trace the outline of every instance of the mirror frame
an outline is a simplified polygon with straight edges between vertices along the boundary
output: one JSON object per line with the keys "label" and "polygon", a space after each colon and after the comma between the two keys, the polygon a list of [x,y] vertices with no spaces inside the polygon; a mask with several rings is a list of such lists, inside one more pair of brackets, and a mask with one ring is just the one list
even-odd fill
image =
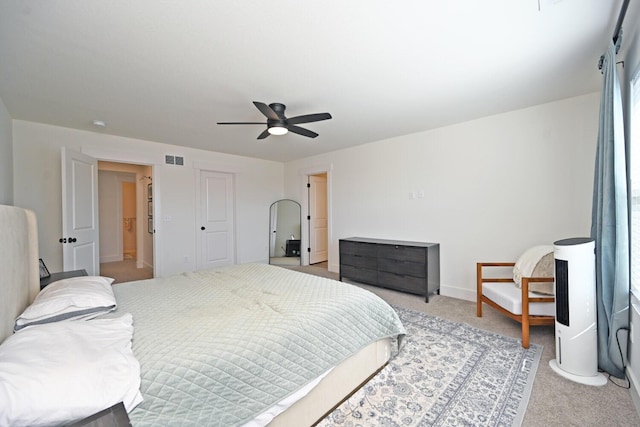
{"label": "mirror frame", "polygon": [[[268,262],[273,265],[288,266],[297,266],[302,265],[302,257],[300,243],[301,245],[302,219],[302,211],[300,202],[290,199],[279,199],[272,203],[269,210],[269,227],[268,250]],[[297,257],[293,256],[287,255],[287,249],[285,249],[285,255],[282,257],[278,257],[272,256],[272,235],[277,232],[277,220],[275,229],[273,229],[274,219],[273,217],[274,213],[274,209],[280,202],[289,202],[295,205],[298,211],[298,220],[297,233],[292,233],[293,238],[297,236],[298,245],[298,254],[297,258],[298,262],[296,263],[291,262],[283,263],[273,262],[272,259],[279,258],[291,258],[292,260]],[[288,237],[285,242],[292,241]]]}

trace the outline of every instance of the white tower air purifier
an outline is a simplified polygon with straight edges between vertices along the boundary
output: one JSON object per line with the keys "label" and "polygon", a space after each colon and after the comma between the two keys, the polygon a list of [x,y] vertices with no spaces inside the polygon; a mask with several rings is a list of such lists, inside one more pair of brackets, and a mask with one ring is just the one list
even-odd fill
{"label": "white tower air purifier", "polygon": [[600,386],[607,384],[606,376],[598,372],[596,287],[595,282],[595,241],[590,238],[571,238],[554,242],[555,274],[555,302],[556,314],[555,329],[556,359],[549,361],[550,367],[561,376],[582,384]]}

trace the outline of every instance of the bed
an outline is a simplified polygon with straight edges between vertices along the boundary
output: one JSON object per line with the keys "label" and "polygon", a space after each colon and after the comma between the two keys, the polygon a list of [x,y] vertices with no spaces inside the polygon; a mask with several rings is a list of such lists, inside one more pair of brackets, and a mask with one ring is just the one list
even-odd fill
{"label": "bed", "polygon": [[[92,319],[56,322],[65,325],[98,325],[102,322],[122,321],[132,318],[131,341],[128,346],[139,365],[139,387],[141,402],[131,395],[129,413],[132,425],[192,425],[301,426],[314,424],[382,368],[398,348],[405,330],[393,309],[373,294],[348,284],[264,264],[248,264],[111,286],[118,308]],[[17,319],[39,292],[36,224],[33,214],[23,209],[0,206],[0,274],[2,278],[1,339],[9,340],[31,331],[45,330],[50,324],[27,327],[11,335]]]}

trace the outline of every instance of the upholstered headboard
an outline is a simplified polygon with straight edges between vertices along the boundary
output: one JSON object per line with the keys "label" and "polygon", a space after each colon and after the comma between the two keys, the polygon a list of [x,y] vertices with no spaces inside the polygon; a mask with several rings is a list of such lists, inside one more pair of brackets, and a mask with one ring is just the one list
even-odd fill
{"label": "upholstered headboard", "polygon": [[39,271],[37,226],[35,214],[28,210],[11,206],[0,205],[0,342],[12,334],[14,321],[33,300],[39,291]]}

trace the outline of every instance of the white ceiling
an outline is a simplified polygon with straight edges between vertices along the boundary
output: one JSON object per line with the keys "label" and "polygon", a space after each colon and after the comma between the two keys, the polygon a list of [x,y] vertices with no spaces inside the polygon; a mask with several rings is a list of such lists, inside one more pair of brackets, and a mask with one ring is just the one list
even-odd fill
{"label": "white ceiling", "polygon": [[[410,0],[404,1],[356,0],[295,1],[147,0],[1,0],[0,5],[0,96],[13,118],[278,161],[287,161],[364,143],[417,132],[599,90],[601,76],[596,66],[612,35],[623,0]],[[256,141],[265,126],[217,126],[216,121],[266,121],[251,101],[286,103],[288,116],[325,112],[332,113],[333,120],[301,125],[320,134],[314,140],[293,134]],[[90,123],[97,118],[108,123],[102,131]]]}

